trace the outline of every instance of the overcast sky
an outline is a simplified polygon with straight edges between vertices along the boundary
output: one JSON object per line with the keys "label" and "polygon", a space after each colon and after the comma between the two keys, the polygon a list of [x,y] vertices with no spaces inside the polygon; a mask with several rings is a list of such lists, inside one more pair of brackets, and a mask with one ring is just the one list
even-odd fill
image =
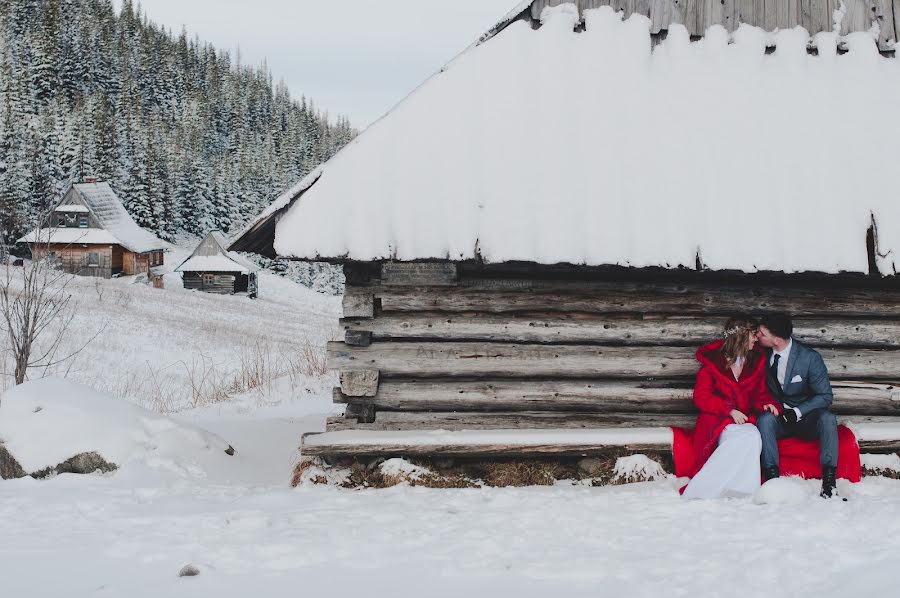
{"label": "overcast sky", "polygon": [[221,48],[240,49],[243,62],[253,64],[267,61],[275,81],[283,79],[296,97],[304,93],[331,114],[346,114],[354,125],[361,128],[380,116],[511,10],[520,0],[303,0],[141,0],[143,9],[150,19],[179,33],[182,27]]}

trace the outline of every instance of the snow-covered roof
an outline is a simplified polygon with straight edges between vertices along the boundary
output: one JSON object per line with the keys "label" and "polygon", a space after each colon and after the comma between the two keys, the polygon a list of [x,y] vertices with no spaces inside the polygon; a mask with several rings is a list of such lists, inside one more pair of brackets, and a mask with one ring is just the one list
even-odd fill
{"label": "snow-covered roof", "polygon": [[168,249],[170,245],[138,225],[129,214],[108,183],[103,182],[77,183],[72,186],[104,228],[116,238],[116,242],[132,252],[139,253]]}
{"label": "snow-covered roof", "polygon": [[320,165],[280,196],[260,214],[246,225],[233,239],[231,245],[227,246],[230,250],[253,252],[274,257],[274,252],[272,248],[275,232],[275,224],[285,211],[291,207],[321,176],[323,170]]}
{"label": "snow-covered roof", "polygon": [[86,206],[78,204],[65,204],[57,206],[54,210],[56,212],[66,212],[85,213],[89,213],[90,211]]}
{"label": "snow-covered roof", "polygon": [[180,265],[174,270],[178,272],[238,272],[244,274],[254,273],[260,270],[257,266],[237,253],[227,250],[229,240],[219,231],[211,231],[201,242],[191,255]]}
{"label": "snow-covered roof", "polygon": [[85,244],[110,245],[119,244],[119,240],[107,230],[94,228],[52,228],[35,229],[17,241],[21,243],[54,244]]}
{"label": "snow-covered roof", "polygon": [[539,29],[520,19],[466,51],[331,159],[300,199],[291,199],[275,230],[274,250],[283,256],[305,259],[398,260],[441,259],[635,266],[694,267],[698,260],[711,269],[842,272],[869,272],[866,233],[875,218],[881,272],[893,272],[893,250],[900,250],[900,205],[889,173],[895,171],[895,140],[900,138],[900,61],[880,56],[874,33],[818,33],[813,39],[800,27],[771,33],[743,24],[732,34],[715,25],[696,43],[682,25],[670,25],[666,38],[653,48],[647,18],[637,14],[626,20],[607,7],[580,12],[572,4],[544,9]]}

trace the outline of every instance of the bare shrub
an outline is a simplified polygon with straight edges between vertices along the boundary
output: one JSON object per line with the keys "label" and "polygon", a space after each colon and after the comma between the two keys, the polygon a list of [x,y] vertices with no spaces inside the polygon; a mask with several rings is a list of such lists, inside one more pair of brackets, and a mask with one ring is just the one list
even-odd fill
{"label": "bare shrub", "polygon": [[74,318],[76,307],[67,288],[74,276],[64,272],[51,252],[49,238],[33,244],[34,261],[20,268],[15,268],[6,263],[4,276],[0,276],[0,324],[5,330],[14,365],[13,377],[17,386],[25,381],[29,368],[44,368],[45,371],[76,356],[105,329],[105,324],[79,348],[65,356],[59,356],[58,352]]}
{"label": "bare shrub", "polygon": [[115,304],[120,307],[124,310],[127,310],[131,304],[133,300],[133,296],[130,292],[119,290],[115,293],[114,300]]}

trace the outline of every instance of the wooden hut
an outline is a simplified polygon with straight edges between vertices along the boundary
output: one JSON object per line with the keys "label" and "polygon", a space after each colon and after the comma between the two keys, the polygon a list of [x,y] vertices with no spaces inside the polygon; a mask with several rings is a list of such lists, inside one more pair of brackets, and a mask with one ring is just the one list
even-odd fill
{"label": "wooden hut", "polygon": [[56,256],[65,271],[76,275],[109,278],[117,274],[134,275],[147,274],[164,264],[164,254],[170,245],[136,224],[108,183],[88,179],[84,182],[71,185],[40,228],[33,230],[17,242],[29,244],[34,259],[40,259],[48,254]]}
{"label": "wooden hut", "polygon": [[345,339],[328,345],[328,366],[341,374],[333,400],[346,405],[345,416],[329,419],[325,433],[305,436],[302,453],[330,457],[412,456],[523,457],[592,455],[614,447],[665,448],[672,442],[671,425],[691,424],[696,414],[690,393],[697,369],[694,348],[718,337],[725,319],[736,312],[787,311],[796,317],[796,336],[822,351],[835,388],[834,411],[854,429],[864,451],[896,450],[900,443],[900,287],[894,257],[900,249],[900,209],[896,197],[892,148],[900,136],[900,122],[891,98],[900,97],[900,65],[890,53],[895,29],[891,2],[853,2],[833,26],[829,2],[618,2],[627,14],[613,12],[603,1],[555,2],[525,2],[340,153],[277,201],[237,237],[230,249],[343,264],[347,285],[343,302]]}
{"label": "wooden hut", "polygon": [[238,254],[227,249],[229,243],[221,231],[210,231],[193,252],[175,271],[183,274],[184,287],[210,293],[223,294],[232,294],[245,293],[252,298],[256,298],[258,291],[257,275],[258,267]]}

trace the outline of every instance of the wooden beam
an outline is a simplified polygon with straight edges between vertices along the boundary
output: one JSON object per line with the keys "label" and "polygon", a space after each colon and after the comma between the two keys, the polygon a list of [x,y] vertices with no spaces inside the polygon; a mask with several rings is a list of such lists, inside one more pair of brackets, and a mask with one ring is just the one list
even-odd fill
{"label": "wooden beam", "polygon": [[[356,404],[347,406],[343,417],[335,418],[329,418],[328,422],[343,422],[341,429],[348,429],[348,427],[373,424],[376,418],[376,411],[373,405]],[[328,424],[326,424],[326,430],[328,430]]]}
{"label": "wooden beam", "polygon": [[443,288],[373,287],[362,289],[348,288],[348,293],[370,292],[380,299],[382,310],[386,312],[478,312],[489,313],[552,312],[622,314],[730,315],[745,312],[761,314],[782,311],[797,317],[896,317],[900,312],[900,291],[804,287],[788,288],[741,286],[660,284],[592,282],[570,282],[515,279],[511,280],[461,280],[458,287],[451,290]]}
{"label": "wooden beam", "polygon": [[[375,396],[362,398],[346,396],[337,388],[333,397],[336,403],[361,403],[374,405],[380,412],[397,411],[510,412],[533,411],[599,413],[669,413],[696,414],[691,380],[656,381],[652,383],[600,380],[560,380],[540,381],[518,380],[461,381],[445,380],[385,380],[380,383]],[[835,382],[833,409],[839,415],[900,415],[900,389],[889,385],[857,384],[850,382]]]}
{"label": "wooden beam", "polygon": [[[726,318],[635,318],[550,314],[534,317],[518,317],[494,315],[412,314],[393,313],[374,319],[344,319],[341,323],[347,334],[347,344],[366,346],[373,340],[414,339],[441,341],[452,340],[562,344],[582,344],[698,346],[719,337]],[[795,323],[795,337],[816,347],[900,348],[900,320],[873,320],[797,319]],[[369,334],[367,342],[350,333]]]}
{"label": "wooden beam", "polygon": [[382,264],[381,273],[381,284],[385,286],[453,286],[457,281],[457,268],[455,264],[450,262],[424,263],[398,263],[390,262]]}
{"label": "wooden beam", "polygon": [[364,430],[369,431],[424,431],[445,430],[449,431],[472,430],[591,429],[615,427],[622,429],[656,427],[694,427],[697,416],[693,414],[575,413],[521,412],[505,413],[466,413],[444,412],[422,413],[398,412],[379,412],[373,423],[361,424],[345,418],[329,418],[326,431]]}
{"label": "wooden beam", "polygon": [[340,371],[340,389],[343,394],[350,397],[374,397],[377,393],[379,382],[379,370],[356,370],[354,371]]}
{"label": "wooden beam", "polygon": [[[560,428],[533,430],[500,429],[491,431],[465,430],[422,431],[430,435],[424,443],[422,435],[402,432],[358,429],[303,435],[301,453],[306,456],[352,457],[357,456],[402,456],[411,457],[452,456],[472,458],[550,457],[602,455],[614,447],[634,451],[648,451],[671,450],[672,432],[666,427],[605,427],[588,429]],[[900,451],[900,439],[867,439],[863,436],[859,443],[863,451]],[[866,418],[873,423],[898,423],[898,418]],[[864,422],[859,418],[852,418],[851,425]]]}
{"label": "wooden beam", "polygon": [[[623,347],[568,345],[535,345],[471,342],[448,342],[444,343],[410,342],[375,343],[369,347],[350,347],[340,342],[328,343],[327,362],[329,369],[351,371],[380,369],[382,376],[447,377],[580,378],[672,378],[694,376],[699,368],[692,347]],[[832,379],[895,381],[900,371],[900,351],[876,350],[825,349],[821,351]]]}
{"label": "wooden beam", "polygon": [[[360,346],[365,347],[371,344],[373,337],[373,333],[370,331],[354,329],[348,329],[345,332],[345,337],[344,342],[351,346]],[[355,320],[354,322],[358,324],[361,321]]]}
{"label": "wooden beam", "polygon": [[374,317],[374,295],[370,293],[360,293],[346,292],[342,299],[343,315],[346,318],[370,318]]}

